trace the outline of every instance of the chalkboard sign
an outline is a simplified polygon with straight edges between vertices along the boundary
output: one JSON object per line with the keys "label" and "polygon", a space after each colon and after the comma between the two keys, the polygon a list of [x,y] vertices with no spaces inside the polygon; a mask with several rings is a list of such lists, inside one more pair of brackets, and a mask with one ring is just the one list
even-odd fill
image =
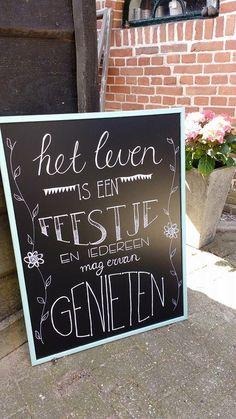
{"label": "chalkboard sign", "polygon": [[1,167],[19,279],[30,350],[33,365],[137,333],[153,329],[186,318],[186,290],[184,270],[184,145],[182,137],[183,113],[180,109],[157,111],[36,116],[0,118],[1,136]]}

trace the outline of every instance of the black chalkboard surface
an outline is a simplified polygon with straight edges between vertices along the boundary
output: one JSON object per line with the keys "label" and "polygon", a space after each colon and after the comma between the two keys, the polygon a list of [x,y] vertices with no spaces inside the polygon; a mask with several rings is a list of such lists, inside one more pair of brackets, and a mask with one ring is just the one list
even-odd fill
{"label": "black chalkboard surface", "polygon": [[184,202],[183,198],[184,184],[184,145],[181,134],[182,130],[183,112],[179,109],[158,111],[133,112],[1,118],[1,169],[7,202],[32,363],[36,364],[116,339],[171,323],[186,318],[186,290],[184,270],[184,226],[183,222]]}

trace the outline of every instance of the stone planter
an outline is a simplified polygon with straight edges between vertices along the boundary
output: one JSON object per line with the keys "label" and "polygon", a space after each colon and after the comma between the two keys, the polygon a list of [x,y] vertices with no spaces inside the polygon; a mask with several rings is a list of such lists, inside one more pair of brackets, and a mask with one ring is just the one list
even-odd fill
{"label": "stone planter", "polygon": [[186,172],[186,240],[187,244],[196,248],[200,248],[209,243],[214,239],[216,233],[216,229],[220,219],[231,183],[233,177],[235,172],[235,167],[224,168],[215,169],[209,176],[204,177],[195,169]]}

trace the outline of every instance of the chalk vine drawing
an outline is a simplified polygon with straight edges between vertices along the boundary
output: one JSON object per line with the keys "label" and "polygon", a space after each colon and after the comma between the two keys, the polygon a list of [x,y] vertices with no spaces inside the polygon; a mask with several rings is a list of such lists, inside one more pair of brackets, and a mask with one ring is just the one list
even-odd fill
{"label": "chalk vine drawing", "polygon": [[[70,192],[76,191],[76,189],[80,187],[79,186],[78,184],[74,184],[72,185],[64,186],[60,186],[56,187],[48,188],[43,189],[45,196],[51,195],[59,193]],[[121,177],[117,178],[118,180],[119,178],[122,183],[127,182],[131,182],[139,180],[151,180],[152,176],[152,174],[138,174],[131,176]]]}
{"label": "chalk vine drawing", "polygon": [[27,241],[31,248],[31,249],[23,259],[27,265],[29,269],[36,268],[39,274],[43,284],[44,288],[44,296],[37,297],[38,304],[42,305],[41,316],[40,318],[39,329],[34,331],[35,337],[38,340],[43,344],[44,344],[42,332],[43,322],[46,321],[49,315],[49,311],[46,311],[47,299],[47,289],[51,283],[51,275],[46,280],[40,268],[40,265],[45,263],[44,262],[43,254],[38,252],[35,248],[36,235],[35,232],[35,218],[39,212],[39,205],[38,203],[32,211],[24,198],[22,193],[18,184],[17,178],[21,176],[21,167],[19,164],[15,169],[13,166],[13,153],[17,142],[12,143],[12,142],[8,137],[6,140],[6,144],[10,151],[10,159],[9,157],[11,175],[13,179],[17,192],[13,194],[15,200],[24,204],[30,217],[32,229],[31,235],[27,234]]}
{"label": "chalk vine drawing", "polygon": [[173,244],[174,240],[178,237],[179,230],[177,224],[173,222],[170,214],[171,208],[171,200],[174,193],[178,190],[178,186],[175,186],[176,170],[176,157],[179,151],[179,147],[175,147],[175,144],[172,138],[167,138],[168,144],[172,145],[173,151],[173,159],[174,159],[173,163],[169,165],[169,168],[172,173],[172,180],[168,199],[167,208],[163,208],[164,212],[168,218],[168,223],[164,227],[164,235],[170,240],[169,247],[169,256],[171,267],[170,274],[175,278],[177,285],[177,294],[176,298],[172,298],[173,310],[174,311],[178,305],[180,296],[180,289],[182,282],[178,277],[175,267],[174,263],[174,259],[176,252],[176,248]]}

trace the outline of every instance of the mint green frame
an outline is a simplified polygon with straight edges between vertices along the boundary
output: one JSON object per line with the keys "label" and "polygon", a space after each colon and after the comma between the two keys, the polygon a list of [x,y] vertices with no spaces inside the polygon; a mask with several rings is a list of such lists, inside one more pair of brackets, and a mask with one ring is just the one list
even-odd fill
{"label": "mint green frame", "polygon": [[176,113],[180,114],[181,130],[181,152],[180,156],[181,172],[181,211],[182,233],[182,258],[183,280],[183,291],[184,315],[173,319],[149,326],[141,328],[115,336],[97,341],[86,345],[68,350],[38,359],[36,357],[33,337],[29,309],[25,284],[22,260],[21,256],[15,216],[5,155],[3,145],[2,133],[0,129],[0,165],[6,201],[13,245],[23,308],[25,322],[32,365],[36,365],[75,353],[120,339],[151,330],[187,319],[187,295],[186,272],[186,249],[185,205],[185,154],[184,131],[184,108],[167,108],[169,109],[137,111],[111,112],[72,114],[42,115],[24,116],[18,116],[0,117],[0,128],[2,124],[10,124],[23,122],[58,121],[88,119],[113,118],[151,115],[170,114]]}

